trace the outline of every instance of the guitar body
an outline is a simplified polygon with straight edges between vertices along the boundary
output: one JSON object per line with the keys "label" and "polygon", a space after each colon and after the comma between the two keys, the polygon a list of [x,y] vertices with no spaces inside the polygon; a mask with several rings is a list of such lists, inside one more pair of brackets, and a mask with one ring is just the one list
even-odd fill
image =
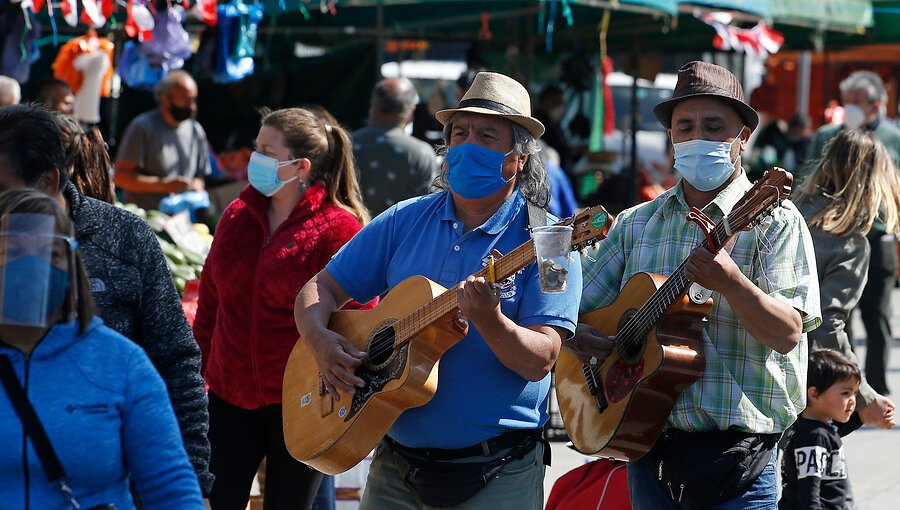
{"label": "guitar body", "polygon": [[[650,449],[658,437],[680,393],[699,378],[705,365],[700,338],[704,319],[713,305],[711,299],[700,305],[683,296],[668,307],[660,320],[649,332],[643,341],[626,349],[620,344],[604,362],[596,367],[585,366],[567,349],[561,349],[556,368],[556,388],[559,404],[568,434],[578,450],[586,454],[629,461],[638,459]],[[578,321],[593,326],[605,335],[616,335],[629,319],[655,292],[666,281],[665,277],[648,273],[638,273],[631,277],[616,300],[608,306],[586,313]],[[592,394],[587,373],[588,369],[597,375],[596,394]]]}
{"label": "guitar body", "polygon": [[434,322],[406,344],[393,349],[393,335],[386,339],[377,336],[399,319],[415,311],[445,291],[444,287],[421,276],[406,279],[396,286],[375,309],[366,311],[340,311],[333,314],[328,328],[342,335],[370,355],[355,373],[366,381],[366,387],[358,389],[355,396],[340,391],[340,401],[335,401],[322,384],[315,359],[306,342],[300,339],[291,353],[285,372],[283,391],[283,420],[285,443],[292,456],[317,470],[327,474],[336,474],[346,471],[363,459],[382,438],[403,411],[429,402],[436,392],[440,357],[466,335],[467,323],[454,309]]}

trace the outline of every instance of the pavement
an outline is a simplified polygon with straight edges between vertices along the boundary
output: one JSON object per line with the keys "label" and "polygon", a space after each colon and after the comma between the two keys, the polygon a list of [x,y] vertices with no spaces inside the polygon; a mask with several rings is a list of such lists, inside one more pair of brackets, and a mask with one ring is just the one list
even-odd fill
{"label": "pavement", "polygon": [[[866,426],[843,438],[847,461],[847,468],[858,510],[887,510],[900,508],[900,426],[887,430]],[[566,442],[552,440],[553,465],[548,467],[545,476],[545,498],[549,496],[553,483],[566,472],[593,459],[566,447]],[[894,289],[892,300],[893,305],[891,322],[894,339],[887,377],[888,387],[893,390],[895,403],[900,404],[900,289]],[[864,338],[864,331],[856,313],[851,324],[855,339]],[[854,347],[857,357],[864,363],[865,343]]]}

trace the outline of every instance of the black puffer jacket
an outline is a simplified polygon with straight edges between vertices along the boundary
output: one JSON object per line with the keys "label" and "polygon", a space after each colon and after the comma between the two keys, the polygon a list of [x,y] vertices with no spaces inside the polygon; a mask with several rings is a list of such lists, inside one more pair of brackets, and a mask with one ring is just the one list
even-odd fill
{"label": "black puffer jacket", "polygon": [[183,312],[178,294],[173,284],[156,237],[144,221],[132,214],[109,204],[84,196],[69,182],[63,190],[75,227],[79,249],[87,269],[92,292],[100,315],[106,324],[142,347],[167,385],[169,396],[180,426],[185,448],[196,471],[204,494],[208,494],[214,476],[209,471],[208,410],[204,382],[200,374],[201,354]]}

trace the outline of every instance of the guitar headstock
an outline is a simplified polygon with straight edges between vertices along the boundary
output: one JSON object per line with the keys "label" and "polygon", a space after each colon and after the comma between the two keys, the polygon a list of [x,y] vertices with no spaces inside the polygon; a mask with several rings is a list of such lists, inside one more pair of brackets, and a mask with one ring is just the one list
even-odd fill
{"label": "guitar headstock", "polygon": [[761,177],[734,207],[728,217],[729,227],[734,231],[751,229],[758,224],[786,199],[789,198],[792,189],[793,175],[780,167],[774,167],[766,172]]}
{"label": "guitar headstock", "polygon": [[573,251],[578,251],[594,244],[607,236],[613,219],[611,215],[601,206],[597,205],[592,207],[587,208],[575,215],[559,222],[558,225],[569,225],[573,227],[571,243],[571,247]]}

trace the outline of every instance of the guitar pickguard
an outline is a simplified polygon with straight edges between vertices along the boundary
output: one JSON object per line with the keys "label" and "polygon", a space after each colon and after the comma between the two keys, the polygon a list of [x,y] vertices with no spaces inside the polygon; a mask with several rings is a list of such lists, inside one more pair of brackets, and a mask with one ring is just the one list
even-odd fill
{"label": "guitar pickguard", "polygon": [[617,360],[608,370],[605,385],[607,392],[608,399],[613,403],[617,403],[630,395],[633,389],[640,381],[643,374],[644,366],[644,360],[640,359],[637,364],[632,365],[626,363],[621,360]]}
{"label": "guitar pickguard", "polygon": [[405,368],[408,357],[409,344],[404,344],[385,362],[374,367],[364,364],[354,374],[365,381],[365,386],[357,389],[353,397],[350,407],[343,421],[348,422],[365,404],[372,396],[381,391],[390,381],[400,378]]}

